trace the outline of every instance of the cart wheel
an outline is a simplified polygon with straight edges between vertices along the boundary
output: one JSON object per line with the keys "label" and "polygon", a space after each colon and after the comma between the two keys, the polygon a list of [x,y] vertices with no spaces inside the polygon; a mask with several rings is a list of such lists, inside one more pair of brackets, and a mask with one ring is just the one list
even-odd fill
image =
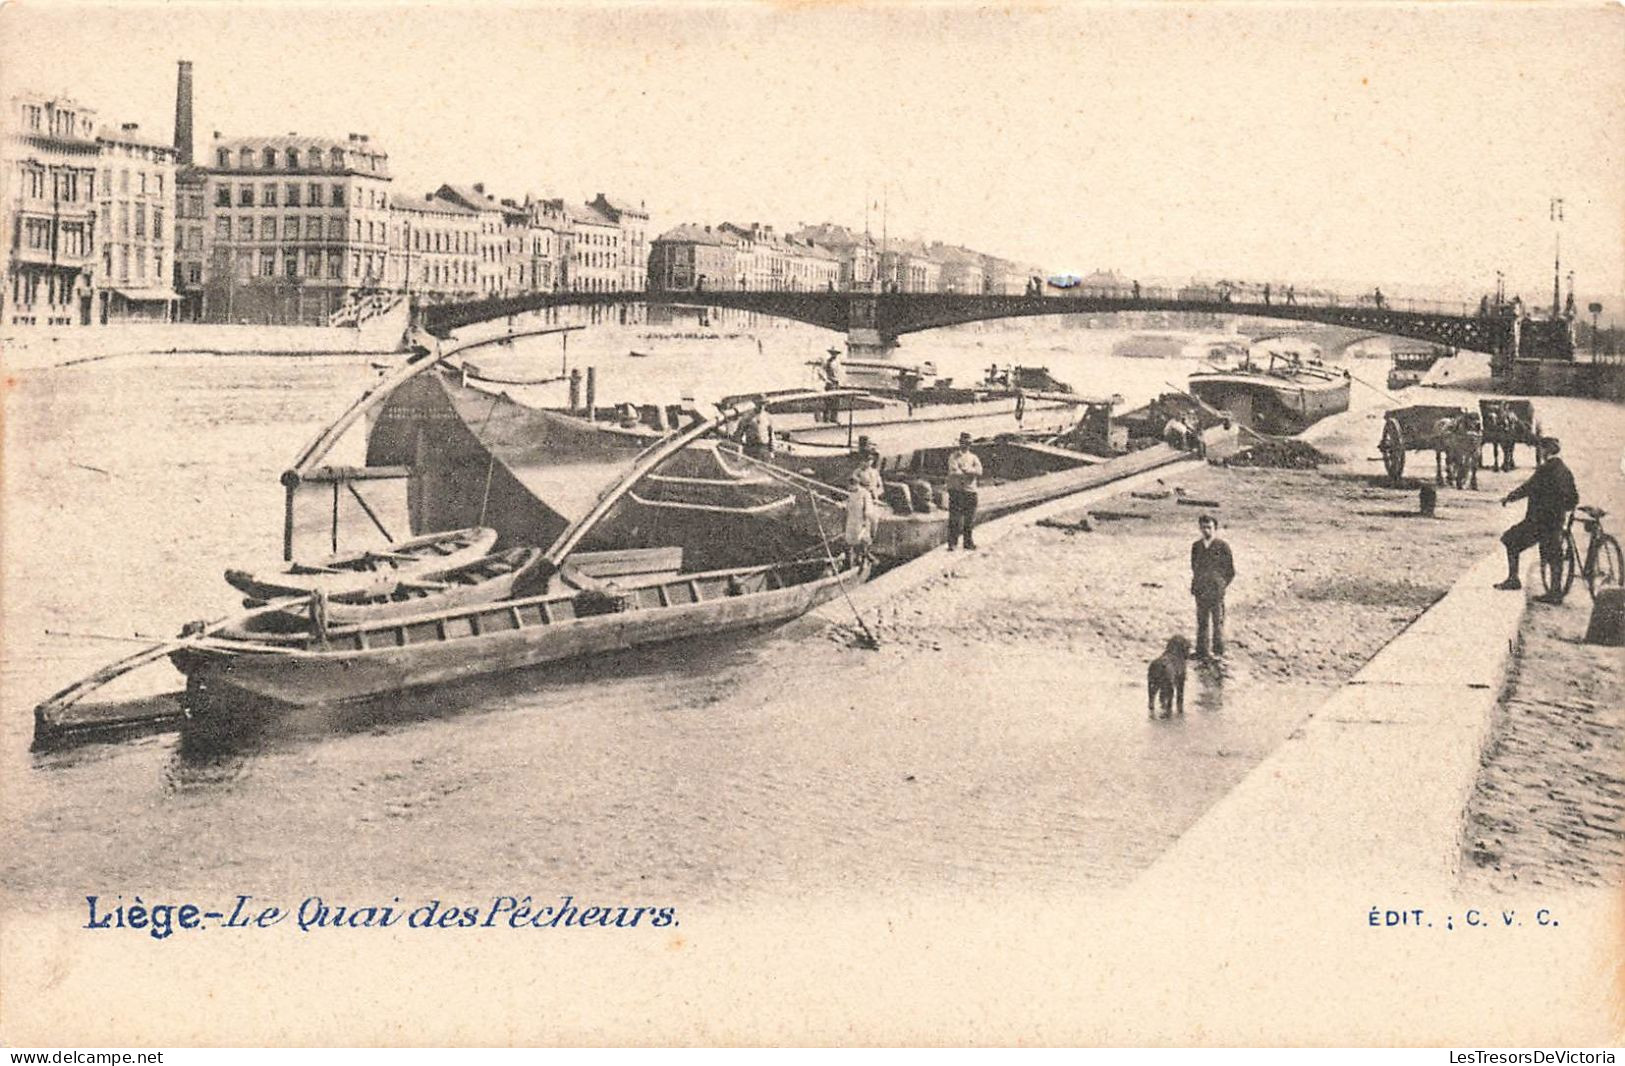
{"label": "cart wheel", "polygon": [[1384,466],[1392,481],[1397,484],[1402,477],[1405,465],[1405,444],[1402,431],[1397,421],[1386,420],[1379,448],[1383,456]]}

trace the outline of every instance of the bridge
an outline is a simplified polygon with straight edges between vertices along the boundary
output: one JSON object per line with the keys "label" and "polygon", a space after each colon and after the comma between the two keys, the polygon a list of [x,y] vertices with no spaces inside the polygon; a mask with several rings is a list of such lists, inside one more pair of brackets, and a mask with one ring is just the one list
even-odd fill
{"label": "bridge", "polygon": [[1344,327],[1491,354],[1496,374],[1508,372],[1514,359],[1573,359],[1567,320],[1518,319],[1509,310],[1483,314],[1464,305],[1425,304],[1415,301],[1344,300],[1338,297],[1243,302],[1221,297],[1188,298],[1188,294],[1148,290],[1135,297],[1118,292],[1067,291],[1067,295],[995,295],[721,290],[717,291],[628,291],[609,293],[541,292],[467,302],[432,304],[413,309],[417,325],[440,337],[471,324],[558,307],[638,304],[743,310],[790,319],[847,334],[850,351],[879,353],[896,345],[899,336],[929,329],[995,319],[1057,315],[1097,315],[1157,311],[1257,317]]}

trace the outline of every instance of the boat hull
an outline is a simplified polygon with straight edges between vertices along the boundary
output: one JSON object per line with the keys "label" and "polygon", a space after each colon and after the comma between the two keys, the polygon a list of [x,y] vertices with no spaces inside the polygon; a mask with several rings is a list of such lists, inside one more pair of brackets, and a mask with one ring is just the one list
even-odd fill
{"label": "boat hull", "polygon": [[[179,649],[170,656],[194,688],[211,699],[235,697],[291,706],[310,706],[355,701],[472,678],[698,636],[784,624],[839,594],[843,583],[861,581],[861,571],[850,570],[789,586],[666,606],[653,606],[549,622],[540,614],[538,598],[399,625],[391,629],[398,646],[365,647],[374,631],[351,637],[359,647],[327,650],[236,650],[222,642]],[[437,627],[432,639],[414,642],[430,626]]]}
{"label": "boat hull", "polygon": [[1350,402],[1350,380],[1346,378],[1298,380],[1243,373],[1215,373],[1192,376],[1189,381],[1190,392],[1211,407],[1230,413],[1241,423],[1261,432],[1279,435],[1298,434],[1321,419],[1347,410]]}

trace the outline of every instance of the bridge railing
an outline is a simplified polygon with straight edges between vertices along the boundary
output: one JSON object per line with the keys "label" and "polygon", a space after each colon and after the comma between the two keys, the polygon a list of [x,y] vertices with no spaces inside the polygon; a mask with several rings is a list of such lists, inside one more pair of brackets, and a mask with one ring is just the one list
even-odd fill
{"label": "bridge railing", "polygon": [[[1135,301],[1174,301],[1278,308],[1286,306],[1404,311],[1410,313],[1472,317],[1479,314],[1479,305],[1466,301],[1445,301],[1406,297],[1377,296],[1375,292],[1352,295],[1335,293],[1320,289],[1272,288],[1267,296],[1261,286],[1194,284],[1180,287],[1148,285],[1136,292],[1131,285],[1046,287],[1045,297]],[[1493,307],[1485,306],[1485,317],[1497,317]],[[1511,315],[1510,309],[1503,305],[1499,314]]]}

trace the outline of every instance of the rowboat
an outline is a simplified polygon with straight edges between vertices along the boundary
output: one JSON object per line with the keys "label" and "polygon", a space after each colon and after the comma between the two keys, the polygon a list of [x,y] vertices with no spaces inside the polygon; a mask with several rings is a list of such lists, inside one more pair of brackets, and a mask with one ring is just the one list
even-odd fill
{"label": "rowboat", "polygon": [[[308,628],[314,620],[313,612],[320,613],[325,625],[350,625],[384,621],[460,606],[486,603],[507,598],[537,571],[543,553],[536,547],[510,549],[452,568],[410,577],[397,577],[393,584],[380,589],[334,594],[317,608],[315,594],[303,603],[273,613],[257,616],[247,629],[230,628],[223,635],[253,639],[249,634],[279,633]],[[260,606],[259,602],[250,600],[249,606]]]}
{"label": "rowboat", "polygon": [[430,572],[446,571],[470,564],[489,554],[499,534],[491,528],[475,527],[433,533],[390,545],[388,549],[372,549],[339,553],[312,563],[284,563],[280,569],[255,571],[229,569],[224,573],[227,582],[255,599],[267,600],[322,591],[331,596],[354,593],[380,594],[404,579],[416,578]]}
{"label": "rowboat", "polygon": [[534,596],[316,632],[274,642],[225,636],[178,646],[169,655],[201,707],[219,697],[301,706],[347,702],[480,676],[698,636],[782,624],[839,595],[844,585],[864,579],[861,565],[841,569],[821,558],[665,577],[610,580],[600,588],[581,590],[565,588]]}

